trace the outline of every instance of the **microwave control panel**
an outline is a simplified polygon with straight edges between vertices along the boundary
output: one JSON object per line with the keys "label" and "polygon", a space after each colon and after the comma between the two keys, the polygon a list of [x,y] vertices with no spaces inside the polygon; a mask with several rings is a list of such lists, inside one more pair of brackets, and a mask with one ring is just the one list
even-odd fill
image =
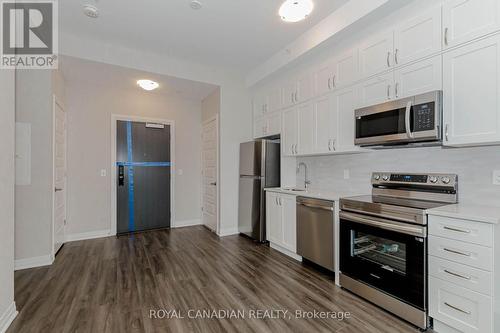
{"label": "microwave control panel", "polygon": [[435,129],[435,102],[429,102],[431,103],[420,104],[413,107],[414,124],[413,129],[414,132],[426,131]]}

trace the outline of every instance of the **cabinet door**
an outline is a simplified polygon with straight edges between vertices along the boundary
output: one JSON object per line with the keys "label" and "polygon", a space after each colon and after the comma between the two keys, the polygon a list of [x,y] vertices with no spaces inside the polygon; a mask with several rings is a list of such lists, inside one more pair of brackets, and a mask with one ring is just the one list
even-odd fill
{"label": "cabinet door", "polygon": [[444,47],[451,47],[474,39],[495,31],[499,29],[500,17],[500,2],[497,0],[447,0],[443,7],[443,21]]}
{"label": "cabinet door", "polygon": [[283,88],[283,107],[288,107],[294,105],[297,92],[297,84],[295,80],[285,83],[285,84]]}
{"label": "cabinet door", "polygon": [[267,128],[266,134],[269,135],[276,135],[281,133],[281,113],[277,112],[274,113],[267,116]]}
{"label": "cabinet door", "polygon": [[335,147],[336,151],[355,151],[359,149],[354,145],[355,131],[355,117],[354,113],[356,102],[355,88],[347,88],[335,93],[332,100],[332,106],[334,113],[338,114],[338,144],[336,143]]}
{"label": "cabinet door", "polygon": [[394,39],[393,32],[392,31],[379,35],[364,42],[359,48],[360,66],[360,74],[362,78],[366,78],[389,69],[393,66],[392,60],[393,54]]}
{"label": "cabinet door", "polygon": [[273,243],[280,244],[282,243],[283,236],[282,220],[281,207],[279,204],[279,198],[277,193],[270,192],[266,192],[266,237],[268,241]]}
{"label": "cabinet door", "polygon": [[463,145],[486,144],[500,142],[500,34],[492,37],[465,46],[444,54],[443,59],[444,123],[445,128],[444,137],[444,145]]}
{"label": "cabinet door", "polygon": [[385,102],[394,98],[394,74],[391,70],[389,73],[372,78],[360,83],[358,87],[359,91],[359,107],[369,106]]}
{"label": "cabinet door", "polygon": [[265,136],[266,126],[266,119],[263,117],[262,117],[254,120],[254,138],[261,138]]}
{"label": "cabinet door", "polygon": [[291,156],[296,154],[296,148],[298,141],[298,129],[297,108],[291,108],[283,111],[283,126],[282,130],[283,136],[283,142],[282,144],[283,154],[287,156]]}
{"label": "cabinet door", "polygon": [[395,70],[395,97],[398,98],[410,97],[416,95],[432,91],[442,89],[442,58],[440,55],[429,59],[424,60],[402,68]]}
{"label": "cabinet door", "polygon": [[328,153],[333,152],[336,147],[337,142],[337,110],[333,106],[334,97],[329,95],[321,98],[316,101],[314,107],[315,116],[314,119],[314,153]]}
{"label": "cabinet door", "polygon": [[435,7],[416,18],[406,21],[396,28],[395,33],[395,49],[394,60],[396,65],[403,65],[430,55],[435,54],[441,51],[441,7]]}
{"label": "cabinet door", "polygon": [[298,145],[297,150],[300,155],[310,154],[314,152],[314,107],[313,103],[307,103],[299,106],[298,109],[299,120],[298,127],[299,128]]}
{"label": "cabinet door", "polygon": [[265,113],[265,109],[267,101],[266,97],[265,97],[261,94],[257,95],[256,95],[253,100],[253,113],[255,118],[263,116]]}
{"label": "cabinet door", "polygon": [[280,200],[282,217],[283,235],[283,241],[282,246],[296,254],[296,200],[295,196],[281,195]]}
{"label": "cabinet door", "polygon": [[297,82],[297,93],[295,102],[303,102],[308,100],[312,98],[313,94],[313,81],[312,76],[310,72],[307,72],[302,74],[299,78]]}
{"label": "cabinet door", "polygon": [[335,60],[333,72],[332,85],[333,89],[341,88],[351,84],[358,79],[359,71],[359,67],[358,48],[349,51],[340,56]]}
{"label": "cabinet door", "polygon": [[328,92],[333,89],[332,79],[336,76],[335,68],[335,63],[331,60],[326,62],[317,68],[315,72],[314,77],[315,95],[320,96]]}
{"label": "cabinet door", "polygon": [[281,109],[282,105],[282,90],[280,87],[276,87],[272,89],[271,89],[267,99],[268,99],[268,110],[269,112],[273,112],[278,110]]}

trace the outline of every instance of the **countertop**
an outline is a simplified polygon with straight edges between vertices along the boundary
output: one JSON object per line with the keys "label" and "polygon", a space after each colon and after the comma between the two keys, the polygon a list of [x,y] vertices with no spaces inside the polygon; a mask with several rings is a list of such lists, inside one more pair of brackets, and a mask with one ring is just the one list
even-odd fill
{"label": "countertop", "polygon": [[466,204],[457,203],[459,204],[453,204],[427,210],[427,213],[430,215],[442,216],[446,217],[470,220],[475,221],[493,224],[500,224],[500,207]]}
{"label": "countertop", "polygon": [[360,193],[350,192],[346,192],[338,191],[340,192],[315,189],[309,189],[306,191],[292,191],[287,189],[279,188],[265,188],[265,191],[273,192],[290,195],[319,199],[333,201],[339,201],[340,198],[346,197],[350,197],[360,195]]}

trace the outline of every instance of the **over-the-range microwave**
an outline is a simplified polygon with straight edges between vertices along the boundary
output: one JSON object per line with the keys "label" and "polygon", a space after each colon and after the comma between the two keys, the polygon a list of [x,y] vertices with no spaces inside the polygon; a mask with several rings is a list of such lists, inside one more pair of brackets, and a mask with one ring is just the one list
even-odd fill
{"label": "over-the-range microwave", "polygon": [[355,145],[364,147],[385,148],[403,145],[416,146],[441,145],[442,141],[442,91],[434,91],[427,93],[355,110]]}

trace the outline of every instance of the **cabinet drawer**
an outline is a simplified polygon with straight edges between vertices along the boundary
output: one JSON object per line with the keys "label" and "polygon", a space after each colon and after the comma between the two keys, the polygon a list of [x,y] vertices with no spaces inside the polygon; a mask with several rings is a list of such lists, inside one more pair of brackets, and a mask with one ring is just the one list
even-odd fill
{"label": "cabinet drawer", "polygon": [[429,312],[430,316],[462,332],[467,333],[472,332],[485,333],[492,332],[492,302],[491,298],[447,282],[434,277],[429,277]]}
{"label": "cabinet drawer", "polygon": [[447,260],[432,256],[429,256],[429,275],[439,278],[442,280],[448,281],[477,292],[490,296],[492,295],[492,273],[481,270]]}
{"label": "cabinet drawer", "polygon": [[492,246],[493,229],[493,225],[473,221],[449,218],[438,216],[429,216],[428,222],[429,234],[442,237],[453,239],[490,247]]}
{"label": "cabinet drawer", "polygon": [[463,243],[463,242],[440,237],[429,235],[429,243],[428,250],[429,254],[442,258],[488,271],[492,271],[492,249],[474,244]]}

